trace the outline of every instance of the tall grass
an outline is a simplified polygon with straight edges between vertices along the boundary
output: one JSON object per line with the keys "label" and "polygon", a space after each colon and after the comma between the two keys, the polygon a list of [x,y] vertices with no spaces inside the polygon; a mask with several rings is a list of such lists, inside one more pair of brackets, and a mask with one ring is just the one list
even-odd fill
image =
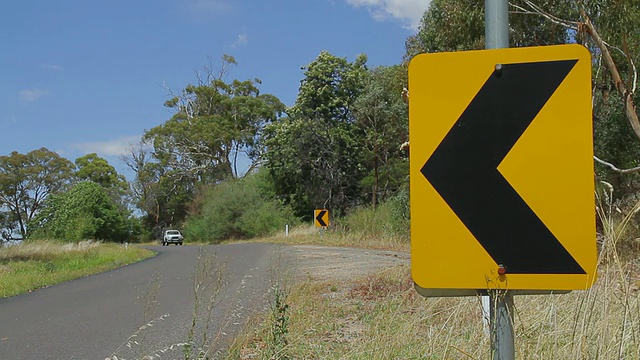
{"label": "tall grass", "polygon": [[0,262],[37,260],[47,260],[67,254],[82,254],[100,247],[103,243],[92,241],[84,241],[77,243],[65,243],[46,241],[36,241],[34,242],[23,242],[16,245],[5,247],[0,247]]}
{"label": "tall grass", "polygon": [[[290,306],[289,329],[290,335],[286,353],[296,359],[491,359],[489,337],[483,325],[480,300],[476,298],[445,298],[423,299],[413,291],[408,267],[399,267],[337,287],[334,283],[300,283],[288,298]],[[640,359],[638,319],[640,314],[638,306],[638,294],[622,294],[617,286],[612,287],[616,276],[606,272],[592,290],[561,295],[526,296],[516,297],[515,322],[517,359]],[[264,341],[269,338],[264,333],[256,333],[247,347],[265,350],[271,346]]]}
{"label": "tall grass", "polygon": [[370,206],[355,209],[344,217],[332,220],[331,226],[326,229],[317,228],[312,224],[304,224],[296,226],[290,228],[289,236],[284,237],[284,227],[269,237],[257,240],[289,244],[308,244],[394,250],[408,252],[410,247],[408,210],[405,197],[398,196],[380,204],[376,209]]}
{"label": "tall grass", "polygon": [[153,252],[149,250],[113,244],[107,244],[91,241],[84,241],[77,243],[66,243],[43,241],[36,241],[0,248],[0,298],[13,296],[43,287],[116,268],[153,256]]}
{"label": "tall grass", "polygon": [[383,202],[376,207],[368,206],[355,209],[344,218],[338,220],[338,225],[351,233],[355,233],[364,236],[373,236],[387,238],[398,238],[409,241],[409,231],[410,223],[407,194],[401,192],[394,197]]}
{"label": "tall grass", "polygon": [[[472,297],[460,298],[421,298],[413,288],[409,265],[389,269],[360,279],[346,279],[342,283],[305,281],[296,285],[287,298],[289,308],[287,354],[294,359],[491,359],[489,332],[484,326],[480,299]],[[626,213],[612,204],[611,189],[606,187],[598,196],[598,214],[602,229],[599,235],[599,268],[598,281],[588,290],[559,295],[515,296],[515,308],[516,358],[521,359],[640,359],[640,258],[637,252],[631,254],[629,243],[635,240],[628,228],[640,208],[640,202],[636,203]],[[254,354],[240,359],[265,358],[254,355],[269,347],[267,334],[273,320],[266,319],[262,327],[248,335],[244,350],[237,354]]]}
{"label": "tall grass", "polygon": [[311,224],[305,224],[289,228],[289,236],[284,236],[284,228],[278,232],[269,237],[256,239],[248,241],[277,243],[293,245],[318,245],[327,246],[356,247],[365,249],[382,249],[408,252],[410,247],[409,241],[400,236],[380,236],[359,232],[352,232],[340,227],[331,227],[327,229],[320,229]]}

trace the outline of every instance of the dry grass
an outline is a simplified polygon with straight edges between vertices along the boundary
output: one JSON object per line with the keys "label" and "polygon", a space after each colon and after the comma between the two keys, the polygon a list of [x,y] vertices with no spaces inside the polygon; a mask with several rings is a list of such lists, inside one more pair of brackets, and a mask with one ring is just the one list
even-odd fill
{"label": "dry grass", "polygon": [[88,240],[75,243],[66,243],[42,241],[28,242],[24,242],[16,245],[5,247],[0,247],[0,262],[38,260],[47,260],[63,254],[84,253],[92,249],[99,247],[102,243],[94,241]]}
{"label": "dry grass", "polygon": [[599,279],[591,289],[586,291],[578,291],[565,295],[530,296],[518,298],[516,314],[516,329],[518,336],[517,344],[519,352],[525,359],[547,359],[551,358],[574,359],[640,359],[640,303],[637,288],[637,268],[631,262],[623,267],[630,271],[625,274],[620,272],[617,264],[605,265],[600,268]]}
{"label": "dry grass", "polygon": [[[291,310],[290,315],[289,344],[282,358],[303,359],[396,359],[435,358],[433,350],[454,332],[453,322],[460,323],[461,318],[480,319],[480,313],[471,306],[475,299],[438,299],[428,304],[414,292],[408,266],[401,266],[352,282],[346,282],[337,285],[333,282],[305,282],[297,285],[288,298]],[[264,346],[260,341],[265,337],[257,332],[247,348],[259,349]],[[482,333],[481,319],[477,330]]]}
{"label": "dry grass", "polygon": [[[343,281],[304,281],[295,285],[286,300],[290,307],[287,346],[277,356],[270,356],[262,350],[269,347],[266,332],[270,325],[267,318],[257,330],[249,332],[236,353],[242,359],[491,359],[489,333],[483,323],[482,306],[479,298],[422,298],[413,288],[409,266],[397,266],[373,275],[353,280],[346,273]],[[604,230],[599,236],[599,265],[598,280],[591,289],[559,295],[515,296],[516,358],[521,359],[630,359],[640,359],[640,259],[637,252],[620,254],[629,240],[628,224],[640,210],[640,201],[624,215],[608,203],[610,193],[604,195],[598,209]],[[311,227],[292,232],[285,242],[372,247],[387,246],[389,242],[367,239],[353,243],[353,235],[320,238]]]}
{"label": "dry grass", "polygon": [[[277,358],[306,359],[491,359],[489,336],[483,325],[480,298],[422,298],[414,291],[408,266],[400,266],[351,282],[304,282],[296,285],[287,298],[290,310],[287,348]],[[622,279],[616,267],[602,268],[598,282],[589,291],[578,291],[563,295],[518,296],[515,301],[516,354],[521,359],[640,359],[640,303],[636,277],[628,276]],[[260,356],[261,351],[269,347],[266,323],[259,330],[249,335],[240,354],[242,359],[269,358]],[[628,271],[637,271],[637,265],[629,264]]]}
{"label": "dry grass", "polygon": [[99,242],[87,241],[76,243],[67,243],[38,241],[36,242],[26,242],[16,245],[0,248],[0,298],[13,296],[66,281],[120,267],[155,255],[152,251],[135,247],[127,247],[116,244],[104,244]]}
{"label": "dry grass", "polygon": [[399,237],[374,235],[363,232],[345,231],[334,228],[330,228],[325,230],[319,229],[312,225],[302,225],[291,229],[287,237],[283,231],[267,238],[263,238],[255,241],[262,242],[268,242],[295,245],[301,245],[305,244],[314,245],[352,247],[356,247],[366,249],[378,249],[409,252],[410,246],[408,241]]}

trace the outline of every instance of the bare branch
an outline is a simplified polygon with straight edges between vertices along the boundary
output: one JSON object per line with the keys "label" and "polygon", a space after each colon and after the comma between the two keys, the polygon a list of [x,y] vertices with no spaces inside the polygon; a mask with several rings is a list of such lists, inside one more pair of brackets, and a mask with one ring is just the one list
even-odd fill
{"label": "bare branch", "polygon": [[616,89],[621,97],[624,99],[625,112],[633,130],[637,137],[640,139],[640,121],[636,112],[636,108],[633,99],[633,93],[627,89],[627,87],[622,79],[607,47],[602,39],[597,32],[586,12],[583,6],[579,6],[581,15],[585,21],[579,25],[584,31],[585,33],[589,34],[602,53],[605,64],[614,82]]}
{"label": "bare branch", "polygon": [[579,23],[575,21],[571,21],[562,19],[555,16],[545,11],[540,7],[531,1],[526,0],[525,4],[529,6],[532,10],[529,10],[521,6],[513,4],[509,5],[517,10],[517,13],[528,15],[539,15],[556,24],[564,27],[568,29],[578,30]]}
{"label": "bare branch", "polygon": [[[624,50],[610,44],[604,41],[601,42],[608,47],[618,51],[619,52],[626,58],[629,63],[630,66],[633,71],[633,80],[631,84],[632,88],[631,93],[635,93],[636,86],[637,80],[637,72],[636,67],[631,57],[625,39]],[[630,80],[629,78],[628,81]]]}
{"label": "bare branch", "polygon": [[635,93],[637,82],[637,70],[635,65],[632,59],[628,46],[626,34],[623,34],[623,45],[624,49],[623,53],[625,56],[627,60],[633,71],[633,80],[629,79],[627,80],[630,81],[632,85],[631,93]]}
{"label": "bare branch", "polygon": [[[530,0],[525,0],[525,4],[529,6],[532,10],[529,10],[521,6],[514,4],[510,4],[510,6],[518,10],[517,13],[531,15],[537,15],[542,16],[554,23],[576,31],[580,30],[581,26],[588,25],[587,30],[603,53],[602,45],[619,51],[627,60],[633,70],[633,79],[632,88],[630,92],[631,94],[635,93],[637,81],[637,72],[636,67],[630,55],[625,41],[625,50],[619,48],[607,43],[598,36],[593,27],[582,6],[580,6],[581,15],[588,21],[588,24],[581,23],[576,21],[565,20],[557,17],[547,12]],[[594,39],[594,35],[598,37],[598,39]],[[593,33],[589,30],[593,29]]]}
{"label": "bare branch", "polygon": [[[597,64],[598,64],[594,78],[599,78],[600,73],[602,66],[602,54],[599,54],[598,57]],[[597,88],[598,87],[594,86],[592,88],[592,109],[594,108],[595,104],[596,94]]]}
{"label": "bare branch", "polygon": [[608,162],[602,160],[595,156],[594,155],[594,160],[599,163],[608,167],[614,171],[624,174],[636,172],[640,171],[640,166],[628,169],[620,169],[614,165]]}

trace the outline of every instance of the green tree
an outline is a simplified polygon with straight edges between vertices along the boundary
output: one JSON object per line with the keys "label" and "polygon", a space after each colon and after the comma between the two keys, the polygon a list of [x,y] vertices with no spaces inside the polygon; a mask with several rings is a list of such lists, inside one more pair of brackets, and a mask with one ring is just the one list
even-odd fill
{"label": "green tree", "polygon": [[113,166],[109,164],[107,160],[98,156],[95,152],[75,159],[75,164],[77,169],[76,173],[76,177],[81,180],[88,180],[96,183],[107,189],[114,188],[126,188],[127,186],[125,177],[117,172]]}
{"label": "green tree", "polygon": [[[484,2],[472,0],[433,0],[424,15],[418,32],[407,39],[405,44],[406,48],[405,61],[418,54],[423,53],[485,49],[484,34],[485,30],[484,21]],[[566,43],[570,38],[570,34],[563,25],[533,13],[527,0],[511,0],[510,4],[509,27],[510,46],[514,47],[525,46],[535,46]],[[541,8],[559,17],[574,16],[578,14],[576,5],[569,1],[539,0],[534,2]]]}
{"label": "green tree", "polygon": [[0,156],[0,202],[12,215],[11,219],[17,221],[17,227],[22,237],[26,239],[28,235],[27,225],[37,213],[48,196],[64,189],[70,182],[73,176],[74,165],[68,160],[45,148],[41,148],[25,154],[14,152],[7,156]]}
{"label": "green tree", "polygon": [[67,191],[49,197],[40,211],[30,224],[35,238],[54,239],[68,241],[78,241],[88,239],[96,239],[108,241],[122,241],[127,239],[129,235],[130,223],[128,219],[128,213],[121,210],[108,194],[105,188],[92,181],[83,181],[74,185]]}
{"label": "green tree", "polygon": [[14,213],[9,211],[0,211],[0,242],[7,241],[13,239],[20,229],[17,228],[19,221],[18,223],[18,219]]}
{"label": "green tree", "polygon": [[[226,71],[218,75],[208,72],[206,79],[200,79],[198,85],[187,85],[183,91],[166,102],[165,106],[174,110],[175,114],[163,124],[145,132],[144,139],[153,143],[154,155],[162,165],[198,181],[215,182],[228,177],[237,178],[239,174],[237,163],[239,157],[243,154],[254,161],[259,158],[259,149],[254,146],[265,124],[276,120],[284,109],[284,105],[273,95],[260,93],[259,86],[262,82],[258,79],[252,80],[225,82]],[[227,56],[223,58],[223,68],[236,64],[234,57]]]}
{"label": "green tree", "polygon": [[419,29],[417,33],[407,38],[405,45],[406,49],[405,58],[407,60],[419,53],[423,53],[484,49],[484,2],[473,0],[433,0],[423,15]]}
{"label": "green tree", "polygon": [[364,80],[367,75],[367,58],[365,54],[358,55],[355,61],[350,63],[344,58],[337,57],[323,50],[314,61],[305,67],[304,78],[301,82],[299,92],[295,105],[286,111],[291,118],[304,119],[312,121],[320,121],[328,123],[352,123],[354,119],[351,109],[364,86]]}
{"label": "green tree", "polygon": [[298,96],[295,105],[288,110],[289,118],[266,127],[264,141],[268,151],[265,155],[267,166],[277,188],[278,196],[294,207],[299,216],[309,217],[314,207],[327,207],[333,210],[335,214],[341,214],[347,207],[361,202],[360,183],[365,174],[361,159],[362,147],[352,108],[357,98],[364,88],[364,82],[367,75],[366,56],[360,55],[353,63],[325,52],[321,52],[319,56],[306,67]]}
{"label": "green tree", "polygon": [[193,199],[194,191],[199,184],[214,184],[229,178],[239,178],[243,169],[237,168],[240,157],[249,158],[252,162],[247,172],[258,166],[262,151],[258,141],[265,125],[278,119],[284,110],[284,105],[273,95],[261,93],[259,87],[261,83],[260,79],[225,82],[230,66],[237,65],[233,57],[225,55],[222,60],[221,70],[218,74],[209,68],[205,68],[205,74],[197,76],[198,84],[186,86],[179,94],[173,94],[172,98],[165,102],[165,106],[175,111],[174,115],[164,123],[145,132],[142,141],[152,146],[152,151],[148,151],[144,164],[138,163],[132,157],[129,166],[136,171],[136,180],[133,186],[133,192],[139,207],[146,212],[145,223],[157,232],[164,226],[174,226],[184,220],[188,203]]}
{"label": "green tree", "polygon": [[137,208],[143,211],[142,224],[152,238],[159,238],[164,227],[176,225],[183,221],[187,213],[187,208],[192,199],[195,186],[193,179],[179,172],[164,166],[152,156],[150,148],[143,142],[132,148],[129,155],[122,158],[125,163],[135,174],[135,178],[131,184],[131,191],[134,203]]}
{"label": "green tree", "polygon": [[117,171],[106,159],[99,157],[95,152],[75,159],[75,163],[77,170],[75,176],[81,181],[86,180],[94,182],[105,188],[114,201],[124,209],[126,208],[130,197],[130,190],[129,185],[125,177],[117,172]]}
{"label": "green tree", "polygon": [[399,150],[401,144],[406,140],[408,132],[408,119],[407,106],[402,100],[401,95],[404,87],[407,82],[405,69],[400,65],[388,67],[382,67],[374,69],[365,80],[365,87],[354,103],[353,112],[356,118],[356,124],[361,133],[360,137],[365,150],[364,161],[369,174],[363,181],[363,185],[370,189],[371,202],[375,209],[382,196],[383,200],[405,182],[408,175],[408,164]]}

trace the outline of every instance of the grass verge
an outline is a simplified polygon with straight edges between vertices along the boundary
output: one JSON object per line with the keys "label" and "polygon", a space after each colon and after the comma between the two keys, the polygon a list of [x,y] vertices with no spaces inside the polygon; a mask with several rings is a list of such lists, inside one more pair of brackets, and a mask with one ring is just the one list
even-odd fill
{"label": "grass verge", "polygon": [[[277,324],[271,315],[258,320],[260,325],[248,331],[244,338],[238,339],[233,353],[241,359],[491,359],[489,330],[484,326],[481,301],[478,297],[446,298],[423,298],[414,291],[408,265],[394,267],[362,278],[350,279],[347,273],[342,281],[303,281],[295,285],[286,297],[287,317],[286,339],[279,339],[280,349],[277,353],[268,350],[273,348],[272,328]],[[640,201],[626,214],[618,215],[605,198],[597,207],[603,229],[599,236],[598,279],[590,289],[559,295],[515,296],[514,318],[516,357],[523,359],[640,359],[640,258],[637,252],[620,253],[628,233],[628,226],[640,211]],[[363,239],[362,243],[348,243],[359,235],[332,238],[328,245],[340,245],[346,240],[348,246],[385,246],[394,242]],[[292,233],[285,243],[319,243],[313,233],[300,234]]]}
{"label": "grass verge", "polygon": [[397,236],[381,234],[375,234],[363,231],[352,230],[348,231],[332,228],[324,230],[319,229],[312,225],[301,225],[293,228],[289,231],[288,237],[284,235],[284,231],[273,235],[274,236],[248,241],[278,243],[292,245],[316,245],[329,246],[354,247],[366,249],[387,250],[406,252],[410,252],[410,244],[408,240]]}
{"label": "grass verge", "polygon": [[116,244],[104,244],[99,242],[85,241],[77,243],[39,242],[27,242],[13,246],[0,248],[0,298],[10,297],[44,287],[117,268],[155,255],[152,251],[132,246],[127,247]]}
{"label": "grass verge", "polygon": [[[286,346],[276,354],[269,351],[273,324],[272,316],[265,317],[261,326],[247,333],[246,338],[237,342],[236,358],[245,359],[491,359],[488,329],[484,328],[480,299],[474,297],[425,299],[418,295],[413,288],[408,266],[398,266],[367,277],[341,283],[308,281],[297,284],[287,296],[288,316]],[[628,276],[621,278],[618,267],[603,265],[598,282],[589,290],[560,295],[516,296],[515,304],[516,355],[523,359],[640,359],[640,302],[636,279]],[[636,264],[630,263],[624,270],[629,275]]]}

